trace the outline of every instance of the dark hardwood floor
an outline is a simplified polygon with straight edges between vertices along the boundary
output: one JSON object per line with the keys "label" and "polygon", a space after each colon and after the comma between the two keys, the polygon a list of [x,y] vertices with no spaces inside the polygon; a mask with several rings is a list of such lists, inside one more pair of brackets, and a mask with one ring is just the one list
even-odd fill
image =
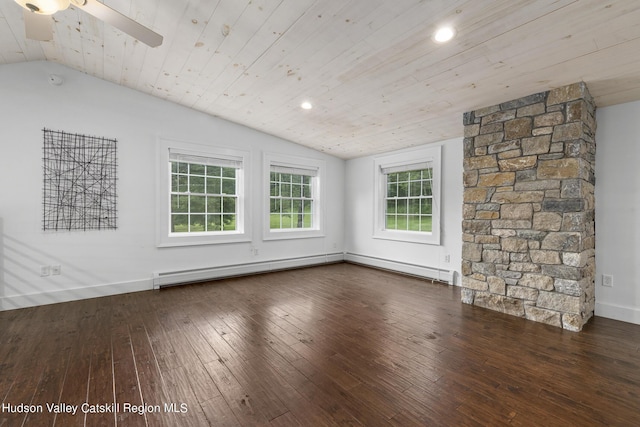
{"label": "dark hardwood floor", "polygon": [[349,264],[338,264],[40,307],[0,312],[0,426],[289,426],[358,425],[371,426],[543,426],[640,425],[640,326],[596,317],[578,334],[462,304],[458,288]]}

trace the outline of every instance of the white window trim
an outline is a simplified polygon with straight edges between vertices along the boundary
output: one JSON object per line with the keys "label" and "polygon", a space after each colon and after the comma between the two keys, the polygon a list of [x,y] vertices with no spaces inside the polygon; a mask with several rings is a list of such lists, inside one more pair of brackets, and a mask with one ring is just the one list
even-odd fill
{"label": "white window trim", "polygon": [[[157,145],[156,166],[156,180],[157,184],[156,193],[156,247],[164,247],[185,246],[215,244],[243,242],[251,242],[251,222],[250,217],[251,203],[248,172],[251,168],[251,160],[249,152],[160,138]],[[236,222],[239,230],[220,232],[185,233],[170,233],[170,172],[169,155],[170,151],[193,156],[226,159],[232,161],[241,159],[243,167],[237,170],[238,210]]]}
{"label": "white window trim", "polygon": [[[264,153],[263,160],[263,240],[275,240],[309,238],[324,237],[324,216],[325,194],[323,182],[325,174],[325,162],[322,160],[285,155],[273,153]],[[303,229],[284,229],[270,230],[270,174],[272,165],[308,170],[316,170],[318,174],[314,177],[312,190],[314,197],[314,203],[313,218],[314,224],[313,228]]]}
{"label": "white window trim", "polygon": [[[375,190],[374,195],[374,229],[373,238],[435,245],[440,245],[441,203],[441,146],[428,147],[378,157],[374,159]],[[397,168],[406,165],[422,164],[428,162],[433,168],[433,178],[432,189],[433,193],[432,232],[428,232],[393,230],[385,230],[386,175],[382,173],[382,169]]]}

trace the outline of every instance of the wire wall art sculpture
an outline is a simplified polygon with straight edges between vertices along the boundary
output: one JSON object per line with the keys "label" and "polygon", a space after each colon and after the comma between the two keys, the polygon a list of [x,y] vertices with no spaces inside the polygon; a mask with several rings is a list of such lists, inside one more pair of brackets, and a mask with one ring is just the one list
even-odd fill
{"label": "wire wall art sculpture", "polygon": [[43,129],[44,136],[43,153],[44,184],[43,189],[43,230],[59,231],[64,230],[102,230],[117,229],[117,140]]}

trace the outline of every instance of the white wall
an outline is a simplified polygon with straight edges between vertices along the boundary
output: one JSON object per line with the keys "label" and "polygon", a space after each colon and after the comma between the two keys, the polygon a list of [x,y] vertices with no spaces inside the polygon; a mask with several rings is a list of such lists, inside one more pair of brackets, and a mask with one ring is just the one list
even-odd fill
{"label": "white wall", "polygon": [[[442,147],[441,206],[441,245],[420,244],[378,239],[373,238],[374,222],[374,194],[375,172],[374,163],[376,156],[364,157],[347,161],[345,183],[346,191],[345,232],[347,252],[362,256],[437,269],[455,271],[455,283],[459,284],[459,277],[461,261],[462,224],[463,165],[462,139],[458,138],[441,142]],[[408,150],[401,150],[393,153],[398,153],[415,150],[415,147]],[[444,261],[447,254],[450,258],[449,262]]]}
{"label": "white wall", "polygon": [[[251,129],[203,114],[72,70],[54,63],[34,62],[0,66],[0,278],[0,309],[5,309],[151,288],[153,272],[220,266],[343,252],[344,161]],[[156,147],[159,137],[194,143],[236,148],[251,151],[251,191],[254,202],[252,215],[253,242],[245,243],[168,248],[157,248],[155,239]],[[43,128],[118,139],[118,229],[113,231],[42,232],[42,150]],[[267,242],[262,240],[262,152],[280,153],[324,160],[327,168],[325,237]],[[40,265],[62,265],[62,275],[40,277]],[[48,83],[48,76],[53,73],[63,76],[65,84],[54,87]],[[251,251],[258,248],[258,256]]]}
{"label": "white wall", "polygon": [[[596,315],[634,323],[640,324],[640,228],[638,224],[640,220],[640,101],[597,109],[596,156],[596,184],[595,189],[596,207]],[[613,287],[602,287],[602,274],[613,275]]]}

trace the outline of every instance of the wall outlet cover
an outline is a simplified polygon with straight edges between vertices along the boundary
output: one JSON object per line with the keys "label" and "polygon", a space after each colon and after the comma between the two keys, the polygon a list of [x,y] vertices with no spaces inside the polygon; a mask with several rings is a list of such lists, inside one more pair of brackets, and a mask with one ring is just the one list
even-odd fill
{"label": "wall outlet cover", "polygon": [[43,277],[49,276],[51,273],[51,271],[50,266],[40,266],[40,276]]}

